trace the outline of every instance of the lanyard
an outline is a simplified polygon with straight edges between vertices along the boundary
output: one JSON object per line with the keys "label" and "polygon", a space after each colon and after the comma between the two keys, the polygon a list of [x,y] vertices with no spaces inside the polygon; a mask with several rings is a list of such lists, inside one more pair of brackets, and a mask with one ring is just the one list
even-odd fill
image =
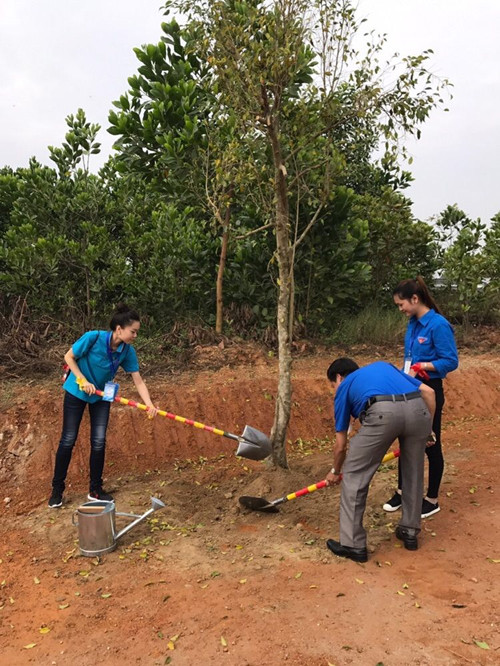
{"label": "lanyard", "polygon": [[107,337],[107,344],[106,342],[107,349],[107,353],[110,364],[111,373],[111,377],[114,378],[120,364],[121,357],[121,353],[119,354],[118,359],[114,359],[110,344],[112,335],[112,332],[110,332]]}

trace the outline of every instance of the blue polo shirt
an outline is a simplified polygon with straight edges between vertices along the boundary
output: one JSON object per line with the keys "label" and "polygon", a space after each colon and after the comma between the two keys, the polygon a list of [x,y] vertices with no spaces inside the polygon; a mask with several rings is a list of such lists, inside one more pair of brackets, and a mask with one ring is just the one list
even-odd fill
{"label": "blue polo shirt", "polygon": [[358,369],[344,378],[337,389],[334,401],[335,427],[336,432],[342,432],[348,429],[351,415],[357,419],[368,399],[375,395],[394,394],[396,395],[410,393],[418,390],[422,382],[405,374],[390,363],[379,361]]}
{"label": "blue polo shirt", "polygon": [[432,309],[419,319],[413,316],[408,323],[404,341],[405,357],[411,357],[412,363],[421,362],[430,362],[435,366],[435,371],[428,371],[430,378],[445,378],[447,374],[458,367],[458,355],[452,327],[444,317]]}
{"label": "blue polo shirt", "polygon": [[[114,372],[108,354],[108,342],[109,331],[88,331],[72,345],[72,350],[80,369],[87,380],[95,385],[97,389],[104,390],[105,383],[113,379],[116,372]],[[137,356],[133,346],[122,343],[112,354],[114,365],[118,370],[119,365],[128,373],[140,371]],[[91,403],[101,400],[100,396],[87,394],[79,389],[75,375],[71,372],[63,385],[63,389],[82,400]]]}

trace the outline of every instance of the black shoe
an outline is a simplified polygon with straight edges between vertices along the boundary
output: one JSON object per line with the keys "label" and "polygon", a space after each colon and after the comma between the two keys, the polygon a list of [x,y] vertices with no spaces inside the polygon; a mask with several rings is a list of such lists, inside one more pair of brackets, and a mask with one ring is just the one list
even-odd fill
{"label": "black shoe", "polygon": [[340,543],[332,539],[328,539],[326,543],[330,551],[336,555],[340,557],[344,557],[352,560],[356,562],[367,562],[367,548],[355,548],[341,545]]}
{"label": "black shoe", "polygon": [[392,498],[386,502],[383,506],[383,510],[389,512],[393,512],[401,508],[402,502],[402,498],[401,493],[395,492]]}
{"label": "black shoe", "polygon": [[58,508],[62,506],[62,492],[54,490],[53,490],[50,498],[48,502],[49,509],[50,508]]}
{"label": "black shoe", "polygon": [[101,488],[99,489],[90,491],[88,495],[88,500],[97,500],[102,501],[113,502],[114,500],[112,495],[106,492]]}
{"label": "black shoe", "polygon": [[414,551],[418,549],[418,542],[417,535],[413,535],[409,534],[405,528],[398,526],[396,529],[395,534],[398,539],[403,541],[406,549]]}
{"label": "black shoe", "polygon": [[439,503],[433,503],[424,498],[422,502],[422,509],[421,518],[426,518],[440,511]]}

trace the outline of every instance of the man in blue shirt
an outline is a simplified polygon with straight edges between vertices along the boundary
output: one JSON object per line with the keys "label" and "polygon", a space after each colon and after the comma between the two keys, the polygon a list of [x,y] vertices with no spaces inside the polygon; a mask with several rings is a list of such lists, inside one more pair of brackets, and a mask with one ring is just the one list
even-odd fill
{"label": "man in blue shirt", "polygon": [[[340,541],[329,539],[326,546],[335,554],[359,562],[367,562],[366,532],[363,526],[363,519],[370,482],[392,442],[399,437],[405,490],[402,500],[402,519],[395,533],[408,550],[416,550],[418,546],[417,536],[420,530],[423,483],[424,451],[431,429],[432,418],[435,407],[434,391],[417,379],[406,375],[388,362],[376,362],[361,368],[350,358],[339,358],[330,365],[327,375],[335,391],[334,409],[335,417],[336,443],[334,449],[334,465],[326,477],[329,486],[342,482],[340,510]],[[362,429],[351,439],[347,454],[347,433],[351,417],[360,419]]]}

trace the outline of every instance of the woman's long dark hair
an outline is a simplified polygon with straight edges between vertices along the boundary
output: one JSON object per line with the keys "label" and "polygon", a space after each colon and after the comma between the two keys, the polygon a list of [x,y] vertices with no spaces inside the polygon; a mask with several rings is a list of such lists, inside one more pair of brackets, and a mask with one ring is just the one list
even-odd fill
{"label": "woman's long dark hair", "polygon": [[424,280],[421,276],[417,276],[416,279],[407,279],[400,282],[393,291],[393,296],[397,295],[400,299],[409,300],[415,295],[417,295],[420,301],[426,306],[436,311],[437,313],[442,314],[440,309],[436,302],[430,293],[428,288]]}

